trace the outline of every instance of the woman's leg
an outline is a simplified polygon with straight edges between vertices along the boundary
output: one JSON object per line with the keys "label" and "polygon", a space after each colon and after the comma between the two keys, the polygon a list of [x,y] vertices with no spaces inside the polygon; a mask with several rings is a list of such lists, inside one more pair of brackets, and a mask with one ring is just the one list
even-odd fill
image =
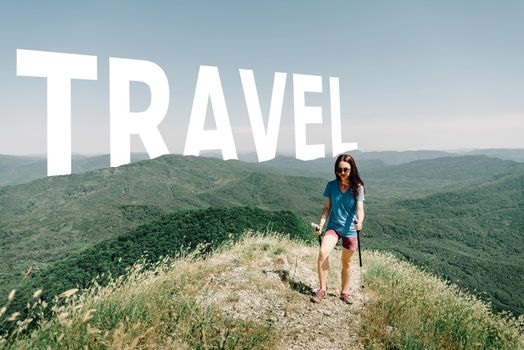
{"label": "woman's leg", "polygon": [[328,259],[331,252],[336,245],[338,241],[338,236],[333,232],[335,234],[329,234],[326,232],[322,241],[319,253],[317,264],[318,273],[320,284],[320,290],[327,290],[327,278],[329,270],[329,261]]}
{"label": "woman's leg", "polygon": [[341,289],[341,294],[349,294],[350,281],[351,275],[351,259],[353,255],[354,251],[351,250],[344,247],[342,250],[342,269],[341,278],[342,282]]}

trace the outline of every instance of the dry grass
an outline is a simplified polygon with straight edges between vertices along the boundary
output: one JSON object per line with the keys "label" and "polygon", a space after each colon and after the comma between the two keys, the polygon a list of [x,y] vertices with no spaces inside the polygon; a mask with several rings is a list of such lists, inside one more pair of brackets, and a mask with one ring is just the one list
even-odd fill
{"label": "dry grass", "polygon": [[[193,255],[182,257],[166,258],[154,265],[147,268],[140,262],[134,265],[125,276],[115,279],[107,287],[96,286],[78,293],[74,289],[56,297],[55,304],[51,309],[37,299],[30,312],[35,317],[20,321],[13,317],[0,319],[0,322],[16,322],[16,329],[0,339],[1,346],[8,349],[79,349],[83,348],[96,349],[112,348],[116,349],[215,348],[268,348],[275,342],[275,334],[269,327],[251,322],[238,321],[227,317],[215,309],[203,306],[195,302],[195,295],[203,288],[206,278],[215,271],[202,260]],[[27,326],[40,317],[40,322],[29,334],[26,330]],[[51,318],[44,317],[45,312],[50,312]]]}
{"label": "dry grass", "polygon": [[[312,325],[305,324],[293,330],[291,326],[316,315],[325,319],[320,310],[308,311],[308,297],[284,284],[298,279],[316,288],[316,260],[318,250],[276,235],[262,237],[252,232],[239,242],[224,246],[210,256],[198,259],[196,254],[163,259],[152,267],[138,261],[125,276],[115,279],[105,287],[95,285],[87,290],[69,290],[57,296],[52,306],[40,301],[40,291],[35,291],[33,304],[28,305],[29,316],[21,321],[18,313],[6,314],[5,310],[16,296],[16,292],[10,293],[8,301],[0,310],[0,323],[10,323],[16,326],[13,331],[0,337],[0,347],[8,349],[108,349],[142,349],[273,348],[281,344],[278,321],[289,329],[288,336],[303,339],[302,329],[311,329]],[[368,303],[365,309],[358,312],[364,319],[361,341],[369,348],[384,349],[524,349],[522,330],[524,321],[510,318],[506,315],[492,315],[487,305],[439,279],[389,255],[366,252],[365,256]],[[332,273],[328,282],[331,290],[338,288],[340,283],[340,251],[335,251],[330,259]],[[268,311],[256,319],[256,309]],[[336,304],[330,317],[341,308]],[[274,308],[275,299],[280,306]],[[352,278],[358,278],[358,271]]]}
{"label": "dry grass", "polygon": [[391,255],[378,253],[366,254],[367,270],[366,279],[375,294],[366,314],[366,330],[364,338],[369,348],[382,349],[403,348],[412,349],[524,349],[524,337],[522,333],[524,322],[524,318],[517,319],[511,318],[508,314],[494,315],[489,311],[489,306],[474,297],[460,290],[457,286],[448,284],[444,281],[405,262],[401,262]]}

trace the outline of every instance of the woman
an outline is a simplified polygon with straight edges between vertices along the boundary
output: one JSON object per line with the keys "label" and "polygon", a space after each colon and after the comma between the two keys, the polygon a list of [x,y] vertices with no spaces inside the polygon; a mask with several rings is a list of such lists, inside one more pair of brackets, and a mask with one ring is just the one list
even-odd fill
{"label": "woman", "polygon": [[316,234],[320,235],[328,217],[329,219],[319,252],[317,268],[320,284],[320,288],[311,299],[312,302],[320,302],[326,297],[329,266],[328,256],[341,238],[342,242],[342,257],[341,290],[340,299],[348,304],[352,303],[349,294],[351,271],[351,259],[358,246],[357,239],[357,230],[361,230],[364,219],[364,184],[360,177],[354,159],[349,155],[343,154],[338,156],[335,165],[336,180],[329,181],[323,194],[326,198],[319,225],[316,229]]}

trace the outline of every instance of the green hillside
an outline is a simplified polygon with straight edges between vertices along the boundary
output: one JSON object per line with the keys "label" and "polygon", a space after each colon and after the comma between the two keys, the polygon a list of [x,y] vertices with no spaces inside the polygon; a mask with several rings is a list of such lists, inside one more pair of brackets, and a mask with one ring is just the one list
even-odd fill
{"label": "green hillside", "polygon": [[447,192],[454,190],[460,190],[466,186],[492,181],[503,174],[524,172],[524,164],[520,163],[482,156],[463,156],[461,157],[446,157],[430,160],[420,160],[405,164],[372,169],[363,173],[367,187],[371,189],[370,195],[381,200],[396,200],[404,198],[415,198],[441,191]]}
{"label": "green hillside", "polygon": [[[319,177],[329,179],[333,178],[334,174],[334,166],[335,158],[328,157],[309,161],[303,161],[292,157],[278,156],[275,159],[260,163],[262,167],[277,169],[280,173],[292,176],[298,176]],[[356,154],[354,156],[358,163],[359,171],[365,173],[372,170],[387,166],[384,162],[378,159],[362,159],[364,154]]]}
{"label": "green hillside", "polygon": [[476,156],[444,157],[431,160],[420,160],[401,165],[379,168],[367,174],[374,178],[391,178],[400,177],[411,180],[421,179],[428,180],[452,180],[456,182],[475,181],[482,180],[514,171],[516,169],[524,169],[524,164],[514,162],[480,155]]}
{"label": "green hillside", "polygon": [[[408,263],[399,261],[389,254],[364,251],[366,288],[359,288],[358,272],[351,280],[353,304],[347,305],[330,293],[321,304],[310,303],[310,291],[316,283],[316,258],[319,248],[276,234],[264,234],[248,232],[237,242],[205,256],[166,257],[144,270],[142,262],[137,263],[121,278],[114,279],[104,287],[95,284],[88,290],[71,290],[59,296],[60,305],[44,303],[38,294],[33,299],[29,318],[8,313],[0,314],[0,325],[16,325],[10,334],[0,333],[0,348],[6,349],[292,349],[334,348],[339,349],[461,349],[520,350],[524,347],[523,321],[501,315],[493,315],[483,302]],[[328,277],[332,286],[339,284],[340,276],[333,273]],[[333,265],[340,261],[341,250],[336,249],[333,253]],[[36,321],[34,316],[49,313],[48,319]],[[337,325],[338,332],[332,332],[333,324]],[[358,271],[356,258],[352,267]],[[340,265],[332,267],[339,271]]]}
{"label": "green hillside", "polygon": [[[399,165],[421,160],[430,160],[449,157],[458,157],[470,155],[480,155],[519,162],[524,162],[524,149],[480,149],[478,150],[458,152],[428,151],[421,150],[417,151],[380,151],[370,152],[354,151],[350,152],[358,161],[360,169],[365,171],[389,165]],[[29,182],[46,176],[46,161],[44,157],[30,156],[20,156],[0,155],[0,186],[21,184]],[[332,157],[310,161],[302,161],[288,155],[279,155],[274,159],[260,164],[265,167],[277,169],[282,173],[293,176],[332,177],[331,169],[334,161]],[[75,154],[72,157],[72,173],[74,174],[110,167],[109,155],[86,156]],[[257,163],[257,153],[239,154],[239,159],[245,162]],[[148,155],[144,153],[131,153],[131,162],[150,159]],[[222,158],[221,152],[203,152],[201,156],[216,158]]]}
{"label": "green hillside", "polygon": [[[83,174],[45,178],[25,185],[0,187],[0,257],[3,263],[0,269],[0,296],[5,294],[20,281],[20,275],[32,265],[33,271],[43,271],[50,264],[77,253],[94,245],[176,210],[204,208],[216,206],[248,206],[271,210],[290,210],[304,220],[318,220],[323,201],[322,193],[327,179],[281,175],[277,167],[208,158],[165,156],[154,160],[135,163],[118,168],[100,170]],[[362,171],[367,190],[364,246],[392,251],[456,282],[463,287],[487,293],[493,301],[496,310],[509,309],[516,313],[522,313],[522,287],[519,283],[524,263],[521,258],[523,247],[522,201],[524,164],[481,156],[469,156],[423,160],[396,166],[382,166]],[[309,175],[304,168],[299,174]]]}
{"label": "green hillside", "polygon": [[217,159],[169,155],[116,168],[104,169],[86,173],[43,178],[24,185],[0,187],[0,202],[2,206],[0,213],[0,259],[3,263],[0,269],[0,295],[5,295],[27,269],[40,270],[54,262],[158,217],[176,210],[206,208],[212,206],[253,206],[270,210],[291,210],[298,215],[309,220],[317,217],[320,209],[324,180],[304,177],[291,177],[278,174],[273,170],[261,171],[258,165],[234,161],[225,161]]}
{"label": "green hillside", "polygon": [[502,159],[511,160],[520,162],[524,162],[524,149],[481,149],[479,150],[474,150],[467,153],[467,154],[474,155],[483,154],[492,157],[496,157]]}
{"label": "green hillside", "polygon": [[[509,173],[524,171],[524,164],[480,155],[464,156],[452,155],[442,152],[419,151],[415,152],[358,152],[352,153],[357,163],[361,177],[369,190],[369,195],[380,200],[397,200],[401,198],[411,198],[434,193],[438,191],[463,188],[464,186],[491,180],[498,176]],[[314,176],[329,179],[334,178],[333,167],[334,159],[319,159],[305,162],[289,157],[278,157],[272,160],[259,164],[263,167],[275,169],[284,174],[295,176]],[[392,161],[387,160],[388,156],[394,156]],[[418,160],[408,162],[412,157]],[[437,156],[440,158],[430,159],[425,159]],[[387,162],[396,164],[386,166]]]}
{"label": "green hillside", "polygon": [[353,155],[358,159],[373,160],[379,160],[383,162],[388,165],[398,165],[412,162],[422,160],[428,160],[446,157],[454,156],[454,154],[447,152],[443,151],[427,150],[417,150],[415,151],[384,151],[362,152],[359,151],[349,152]]}
{"label": "green hillside", "polygon": [[312,239],[311,229],[290,211],[270,212],[255,208],[239,207],[231,208],[211,208],[199,210],[185,210],[162,216],[130,231],[96,244],[89,248],[55,263],[42,270],[32,274],[18,287],[17,296],[9,311],[22,310],[27,302],[31,302],[34,291],[42,289],[42,300],[51,301],[54,296],[72,288],[86,288],[98,276],[105,275],[105,278],[97,278],[98,283],[104,286],[110,274],[114,279],[122,274],[146,254],[148,263],[155,264],[164,256],[174,256],[182,252],[192,252],[198,245],[205,244],[201,249],[202,254],[210,252],[225,242],[233,243],[239,240],[245,231],[273,232],[277,230],[288,237],[305,241]]}
{"label": "green hillside", "polygon": [[46,172],[46,164],[43,158],[27,156],[18,156],[0,155],[0,186],[25,183],[45,176]]}
{"label": "green hillside", "polygon": [[367,246],[397,252],[402,256],[450,280],[471,291],[483,292],[480,296],[491,300],[496,311],[511,310],[517,314],[524,314],[524,290],[521,277],[524,276],[524,218],[522,214],[524,206],[524,173],[512,175],[507,175],[489,182],[450,192],[442,192],[412,200],[400,200],[376,207],[369,206],[365,240]]}
{"label": "green hillside", "polygon": [[[15,185],[27,183],[37,179],[45,178],[47,175],[47,161],[45,156],[13,156],[0,154],[0,186],[11,185]],[[72,155],[72,173],[74,174],[110,167],[110,159],[109,155],[88,156],[78,155]],[[149,155],[142,153],[131,153],[131,162],[149,159]]]}

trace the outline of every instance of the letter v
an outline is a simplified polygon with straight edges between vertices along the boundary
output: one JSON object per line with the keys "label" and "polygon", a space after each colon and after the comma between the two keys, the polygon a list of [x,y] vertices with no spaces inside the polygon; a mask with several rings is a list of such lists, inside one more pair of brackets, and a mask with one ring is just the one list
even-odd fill
{"label": "letter v", "polygon": [[287,73],[275,72],[268,122],[267,133],[265,129],[259,100],[255,82],[254,75],[252,70],[239,69],[241,80],[251,126],[256,148],[259,162],[270,160],[275,158],[282,111]]}

